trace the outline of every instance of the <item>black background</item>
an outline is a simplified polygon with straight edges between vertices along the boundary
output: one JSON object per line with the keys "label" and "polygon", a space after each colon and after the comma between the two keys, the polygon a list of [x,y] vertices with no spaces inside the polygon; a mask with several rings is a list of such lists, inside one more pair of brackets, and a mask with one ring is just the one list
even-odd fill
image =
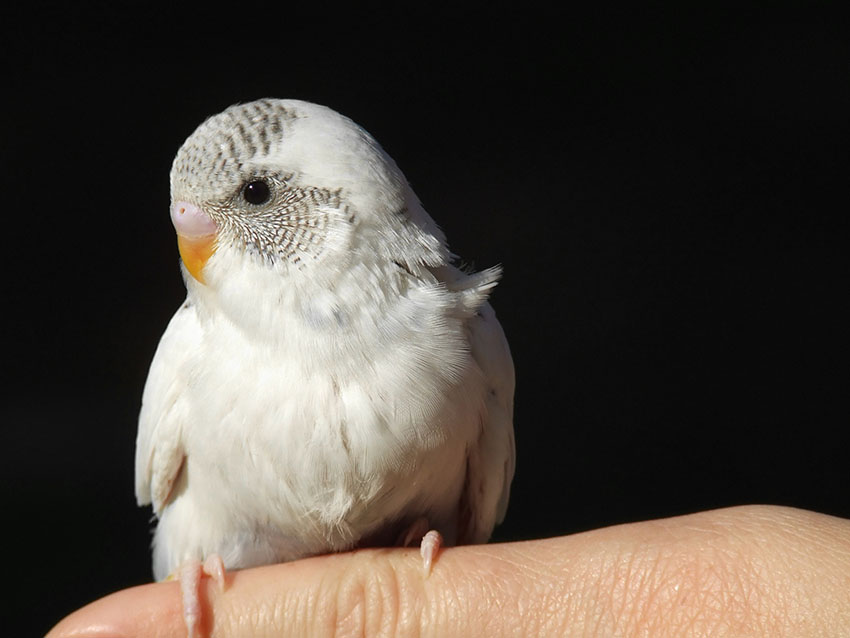
{"label": "black background", "polygon": [[135,507],[132,479],[135,421],[147,368],[160,334],[184,295],[168,208],[168,170],[177,147],[205,117],[233,103],[268,96],[301,98],[329,105],[366,127],[397,161],[458,254],[476,268],[502,263],[506,274],[491,298],[511,342],[517,370],[516,423],[518,462],[511,507],[497,540],[526,539],[741,503],[777,503],[850,516],[847,387],[847,290],[848,22],[812,4],[752,8],[546,14],[464,11],[376,14],[331,9],[306,14],[249,5],[195,11],[91,4],[71,9],[4,9],[2,99],[4,348],[2,419],[2,503],[8,614],[23,636],[43,632],[63,615],[100,595],[149,580],[149,511]]}

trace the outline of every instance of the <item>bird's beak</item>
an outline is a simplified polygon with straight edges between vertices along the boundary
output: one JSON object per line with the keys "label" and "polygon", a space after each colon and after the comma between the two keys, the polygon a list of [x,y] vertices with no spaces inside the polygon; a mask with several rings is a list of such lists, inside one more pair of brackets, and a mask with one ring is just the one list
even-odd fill
{"label": "bird's beak", "polygon": [[171,218],[178,237],[178,246],[181,257],[189,273],[200,283],[205,283],[203,276],[203,270],[207,261],[214,252],[216,247],[215,242],[218,226],[199,206],[185,201],[177,201],[172,204],[171,211]]}

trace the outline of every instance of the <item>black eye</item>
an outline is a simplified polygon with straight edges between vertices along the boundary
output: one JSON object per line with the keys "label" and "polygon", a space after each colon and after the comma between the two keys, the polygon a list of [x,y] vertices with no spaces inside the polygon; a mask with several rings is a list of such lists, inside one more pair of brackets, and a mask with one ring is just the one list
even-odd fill
{"label": "black eye", "polygon": [[269,201],[271,197],[271,191],[268,184],[262,180],[256,180],[246,184],[243,189],[243,197],[249,204],[258,205],[263,204]]}

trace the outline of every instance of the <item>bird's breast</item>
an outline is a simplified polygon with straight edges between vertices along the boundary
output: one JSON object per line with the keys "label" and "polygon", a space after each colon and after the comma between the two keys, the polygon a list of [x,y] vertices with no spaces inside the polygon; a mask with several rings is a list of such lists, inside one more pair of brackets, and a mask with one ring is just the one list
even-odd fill
{"label": "bird's breast", "polygon": [[[209,327],[188,372],[193,380],[181,400],[188,402],[184,435],[190,471],[199,478],[198,497],[212,507],[251,511],[282,520],[296,520],[319,512],[320,518],[340,520],[369,509],[369,503],[382,499],[393,506],[388,494],[401,484],[413,487],[426,481],[456,481],[467,441],[477,424],[474,378],[463,373],[463,362],[453,361],[462,350],[447,352],[423,344],[403,332],[411,327],[395,322],[393,338],[404,342],[392,347],[374,347],[362,336],[344,339],[340,344],[308,326],[290,327],[304,332],[295,345],[255,341],[228,322]],[[441,463],[448,469],[440,476],[425,475]],[[430,455],[442,455],[440,463],[425,463]],[[392,498],[407,499],[411,496],[400,492]],[[233,489],[234,484],[242,484],[245,489]]]}

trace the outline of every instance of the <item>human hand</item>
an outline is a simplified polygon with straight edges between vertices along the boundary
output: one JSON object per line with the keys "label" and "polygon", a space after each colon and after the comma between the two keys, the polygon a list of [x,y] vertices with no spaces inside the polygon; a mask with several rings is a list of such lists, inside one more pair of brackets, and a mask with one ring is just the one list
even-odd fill
{"label": "human hand", "polygon": [[[363,550],[232,572],[223,593],[206,580],[202,593],[204,626],[201,634],[216,637],[317,636],[586,636],[590,635],[715,636],[850,636],[850,521],[816,513],[774,506],[747,506],[607,528],[569,536],[533,541],[442,549],[429,578],[423,578],[419,552],[405,549]],[[183,636],[184,629],[178,583],[168,582],[141,586],[111,594],[68,616],[48,634],[48,638]]]}

